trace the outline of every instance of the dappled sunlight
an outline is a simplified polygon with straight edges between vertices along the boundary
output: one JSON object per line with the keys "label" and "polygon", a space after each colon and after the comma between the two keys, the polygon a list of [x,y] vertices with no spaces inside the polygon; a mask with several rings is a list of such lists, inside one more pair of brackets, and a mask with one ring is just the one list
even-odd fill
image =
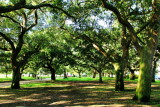
{"label": "dappled sunlight", "polygon": [[[108,83],[104,83],[86,82],[54,82],[54,83],[47,81],[47,85],[46,83],[36,83],[44,87],[35,87],[33,84],[26,88],[22,88],[18,90],[14,90],[7,88],[1,88],[0,90],[0,94],[1,100],[0,104],[5,106],[9,106],[13,104],[20,106],[26,106],[24,105],[33,106],[31,105],[40,106],[47,106],[45,105],[52,106],[79,106],[100,107],[106,106],[111,107],[132,106],[136,106],[140,105],[131,100],[133,95],[134,95],[135,89],[135,83],[131,82],[126,82],[126,91],[121,92],[115,91],[114,90],[114,85],[110,85],[112,84],[112,82]],[[157,96],[160,96],[160,92],[157,90],[158,86],[159,85],[153,85],[153,92],[151,97],[153,98],[154,97],[156,101],[159,97]],[[147,104],[140,103],[141,106],[146,106]],[[157,101],[154,103],[156,104],[159,102]]]}
{"label": "dappled sunlight", "polygon": [[126,97],[125,95],[125,97],[113,98],[111,99],[116,99],[117,100],[121,99],[125,100],[125,99],[129,100],[127,99],[131,99],[131,97]]}
{"label": "dappled sunlight", "polygon": [[124,107],[126,105],[120,104],[116,105],[118,104],[114,104],[112,105],[97,105],[87,106],[90,107]]}
{"label": "dappled sunlight", "polygon": [[17,100],[22,101],[32,101],[33,102],[34,101],[35,102],[40,100],[38,99],[24,98],[22,99],[23,98],[17,98]]}
{"label": "dappled sunlight", "polygon": [[6,97],[16,95],[14,94],[9,94],[5,95],[0,95],[0,97]]}
{"label": "dappled sunlight", "polygon": [[82,87],[85,88],[95,88],[95,86],[84,86],[86,87]]}
{"label": "dappled sunlight", "polygon": [[12,99],[10,100],[6,99],[8,100],[0,100],[0,104],[2,104],[13,103],[13,104],[17,102],[19,101],[17,101]]}
{"label": "dappled sunlight", "polygon": [[58,102],[54,102],[48,105],[59,105],[69,103],[72,101],[56,101]]}
{"label": "dappled sunlight", "polygon": [[70,96],[65,95],[61,95],[58,97],[63,98],[68,98]]}

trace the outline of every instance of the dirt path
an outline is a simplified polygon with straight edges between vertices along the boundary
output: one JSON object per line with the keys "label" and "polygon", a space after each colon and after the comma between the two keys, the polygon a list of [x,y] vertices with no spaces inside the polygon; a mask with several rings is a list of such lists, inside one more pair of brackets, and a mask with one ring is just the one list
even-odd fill
{"label": "dirt path", "polygon": [[[20,84],[26,84],[32,82],[37,82],[51,80],[48,78],[44,79],[40,79],[32,80],[26,80],[20,81]],[[0,86],[1,88],[10,86],[11,84],[11,82],[2,82],[1,84],[0,82]]]}

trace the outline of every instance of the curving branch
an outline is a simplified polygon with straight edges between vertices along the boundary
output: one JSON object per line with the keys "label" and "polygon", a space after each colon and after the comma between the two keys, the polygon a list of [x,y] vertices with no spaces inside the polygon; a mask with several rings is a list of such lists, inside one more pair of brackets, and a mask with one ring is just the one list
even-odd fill
{"label": "curving branch", "polygon": [[4,13],[13,11],[18,10],[23,8],[28,9],[40,9],[42,7],[48,7],[59,10],[61,11],[69,17],[75,19],[75,17],[70,14],[66,11],[59,7],[55,6],[51,4],[45,3],[46,4],[32,5],[28,5],[21,3],[17,4],[13,5],[15,6],[10,5],[8,6],[0,6],[0,13]]}
{"label": "curving branch", "polygon": [[11,40],[11,39],[7,37],[4,33],[0,32],[0,36],[7,41],[10,45],[13,51],[14,49],[15,51],[15,47],[14,44]]}
{"label": "curving branch", "polygon": [[34,48],[36,49],[32,51],[28,51],[28,52],[23,55],[25,56],[23,56],[21,61],[19,61],[20,66],[21,66],[25,65],[28,61],[29,57],[30,59],[32,55],[39,52],[39,49],[38,48]]}
{"label": "curving branch", "polygon": [[27,16],[25,12],[22,12],[22,19],[23,17],[22,21],[23,20],[21,24],[22,28],[25,28],[27,25]]}
{"label": "curving branch", "polygon": [[24,43],[24,39],[23,41],[24,38],[23,37],[27,31],[28,31],[32,28],[37,24],[38,20],[37,10],[35,10],[35,24],[34,22],[31,26],[30,25],[27,29],[25,25],[26,25],[27,21],[26,22],[27,18],[25,14],[23,14],[23,24],[26,24],[22,26],[22,30],[18,37],[18,43],[15,49],[15,52],[13,53],[13,57],[16,58],[21,50],[22,47]]}
{"label": "curving branch", "polygon": [[9,51],[11,51],[9,49],[4,47],[5,48],[0,47],[0,50]]}
{"label": "curving branch", "polygon": [[16,20],[11,17],[7,15],[2,15],[0,14],[1,17],[4,17],[9,19],[13,22],[19,25],[20,25],[20,23],[16,21]]}
{"label": "curving branch", "polygon": [[35,22],[29,27],[25,30],[28,31],[38,24],[38,16],[37,11],[36,9],[34,15],[35,17],[34,18]]}
{"label": "curving branch", "polygon": [[151,20],[149,20],[149,21],[136,32],[136,34],[138,34],[144,30],[145,29],[147,29],[145,28],[151,24]]}

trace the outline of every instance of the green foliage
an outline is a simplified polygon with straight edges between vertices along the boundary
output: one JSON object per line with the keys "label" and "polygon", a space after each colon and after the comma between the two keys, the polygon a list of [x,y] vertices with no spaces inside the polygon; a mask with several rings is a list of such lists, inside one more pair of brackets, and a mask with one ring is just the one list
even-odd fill
{"label": "green foliage", "polygon": [[14,4],[18,3],[20,0],[8,0]]}

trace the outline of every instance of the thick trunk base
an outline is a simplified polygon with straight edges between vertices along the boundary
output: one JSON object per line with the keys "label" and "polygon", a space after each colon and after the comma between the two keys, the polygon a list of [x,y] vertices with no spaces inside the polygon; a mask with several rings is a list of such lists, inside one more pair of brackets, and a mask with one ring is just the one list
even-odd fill
{"label": "thick trunk base", "polygon": [[124,91],[124,81],[123,74],[124,74],[122,70],[121,71],[121,67],[119,63],[115,63],[114,66],[116,71],[116,75],[115,86],[115,91]]}
{"label": "thick trunk base", "polygon": [[11,89],[20,89],[20,72],[16,70],[14,72],[13,70],[13,75],[12,80]]}
{"label": "thick trunk base", "polygon": [[99,73],[99,83],[103,83],[102,77],[102,73],[100,71]]}
{"label": "thick trunk base", "polygon": [[142,52],[141,54],[140,69],[139,73],[138,82],[135,95],[133,98],[135,100],[142,102],[148,102],[150,101],[151,89],[151,83],[152,79],[151,81],[152,77],[151,75],[152,69],[152,64],[154,52],[151,48],[145,47]]}

